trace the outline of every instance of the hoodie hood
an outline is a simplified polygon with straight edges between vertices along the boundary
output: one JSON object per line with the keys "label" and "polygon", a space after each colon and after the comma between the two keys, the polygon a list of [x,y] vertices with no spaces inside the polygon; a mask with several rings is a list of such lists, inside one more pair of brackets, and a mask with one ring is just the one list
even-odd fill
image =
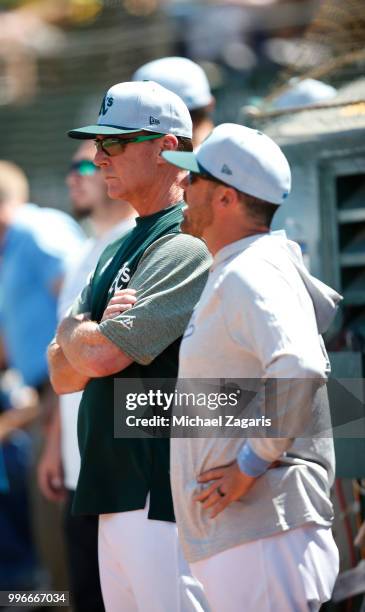
{"label": "hoodie hood", "polygon": [[296,242],[286,239],[285,232],[280,232],[284,239],[283,245],[311,297],[313,303],[316,316],[318,330],[320,334],[325,333],[334,319],[340,302],[342,301],[343,297],[333,289],[321,281],[310,274],[304,264],[302,254],[300,247]]}
{"label": "hoodie hood", "polygon": [[283,253],[285,259],[289,258],[297,271],[309,294],[313,302],[319,335],[325,333],[333,321],[337,311],[339,303],[343,300],[342,296],[333,289],[310,274],[304,263],[301,250],[299,244],[288,239],[284,230],[279,230],[263,234],[256,234],[239,240],[229,244],[216,253],[211,268],[211,272],[218,265],[224,261],[228,261],[232,257],[234,257],[244,250],[254,248],[259,245],[262,241],[272,243],[272,247],[277,249]]}

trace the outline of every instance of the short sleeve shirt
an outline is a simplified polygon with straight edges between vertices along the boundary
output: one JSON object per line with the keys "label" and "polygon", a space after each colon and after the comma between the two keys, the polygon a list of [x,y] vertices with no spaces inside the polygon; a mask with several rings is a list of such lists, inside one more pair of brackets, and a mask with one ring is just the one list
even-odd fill
{"label": "short sleeve shirt", "polygon": [[[206,281],[211,259],[203,241],[178,232],[182,217],[181,206],[174,206],[149,217],[137,219],[137,227],[126,236],[123,246],[116,242],[103,254],[93,278],[75,303],[73,312],[91,312],[93,320],[100,320],[106,305],[115,289],[130,287],[137,290],[137,304],[126,313],[100,324],[100,331],[135,361],[119,374],[91,380],[85,389],[80,407],[78,428],[81,457],[81,468],[74,504],[75,513],[98,514],[135,510],[145,507],[146,495],[150,493],[149,518],[171,521],[174,517],[169,479],[169,439],[114,439],[114,378],[141,378],[148,387],[148,378],[176,378],[180,339]],[[139,250],[140,256],[136,265],[132,255]],[[109,281],[105,284],[103,276],[109,271]],[[104,299],[100,300],[100,293],[104,293]]]}

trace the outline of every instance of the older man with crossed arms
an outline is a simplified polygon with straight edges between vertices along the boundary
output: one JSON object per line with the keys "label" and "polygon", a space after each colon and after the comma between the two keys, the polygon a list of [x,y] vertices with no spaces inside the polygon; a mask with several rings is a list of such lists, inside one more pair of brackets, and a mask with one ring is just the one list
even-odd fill
{"label": "older man with crossed arms", "polygon": [[[180,338],[204,286],[210,261],[206,247],[201,240],[179,233],[182,216],[182,172],[168,164],[162,157],[163,150],[191,150],[192,123],[188,110],[178,96],[153,82],[118,83],[109,90],[103,100],[97,124],[70,131],[70,137],[95,140],[96,150],[95,162],[100,168],[111,198],[128,201],[140,215],[134,229],[108,247],[101,256],[92,278],[73,307],[71,314],[62,321],[49,351],[51,378],[56,391],[63,393],[84,389],[79,411],[78,429],[81,458],[81,468],[74,500],[74,513],[99,515],[99,559],[101,584],[107,612],[180,612],[207,609],[200,586],[192,577],[179,548],[169,481],[169,439],[114,438],[114,378],[138,379],[148,389],[150,378],[175,378],[177,373],[177,361]],[[129,296],[137,294],[137,304],[126,313],[127,301],[123,302],[124,289]]]}

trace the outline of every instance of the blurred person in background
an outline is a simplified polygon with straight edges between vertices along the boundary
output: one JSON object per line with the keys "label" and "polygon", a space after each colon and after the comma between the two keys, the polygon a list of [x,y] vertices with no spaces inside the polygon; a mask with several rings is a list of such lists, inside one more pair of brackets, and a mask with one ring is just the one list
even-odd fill
{"label": "blurred person in background", "polygon": [[140,67],[133,75],[132,80],[137,81],[150,80],[156,82],[164,87],[177,94],[185,103],[189,110],[193,124],[193,146],[194,148],[201,144],[210,133],[214,126],[211,116],[215,106],[215,100],[211,92],[208,79],[203,69],[196,63],[189,59],[182,57],[167,57],[152,61]]}
{"label": "blurred person in background", "polygon": [[31,440],[30,435],[21,429],[31,422],[38,414],[37,402],[38,398],[35,391],[23,386],[14,372],[9,373],[0,377],[0,535],[0,590],[29,589],[37,589],[40,585],[39,562],[30,519],[30,500],[28,488],[28,480],[30,473],[31,447]]}
{"label": "blurred person in background", "polygon": [[271,107],[276,110],[282,110],[292,108],[302,108],[310,106],[314,104],[323,103],[327,102],[332,99],[337,95],[337,91],[334,87],[316,79],[309,79],[298,80],[297,77],[289,80],[287,89],[271,100]]}
{"label": "blurred person in background", "polygon": [[[82,234],[76,222],[68,215],[62,212],[28,203],[29,197],[28,181],[23,171],[16,165],[7,161],[0,161],[0,305],[1,369],[13,368],[19,377],[19,386],[24,385],[37,391],[42,418],[45,428],[57,403],[57,398],[49,384],[46,348],[54,333],[57,322],[57,305],[58,295],[69,260],[82,246]],[[25,500],[19,505],[14,497],[6,498],[10,505],[6,510],[7,516],[23,522],[24,528],[29,521],[28,510],[32,506],[36,537],[46,563],[56,575],[58,563],[51,548],[46,529],[51,529],[53,534],[56,518],[55,513],[43,505],[32,484],[28,491],[26,486],[32,454],[38,452],[39,440],[39,429],[35,427],[30,438],[23,435],[18,436],[16,449],[8,454],[7,471],[15,475],[11,486],[20,489]]]}
{"label": "blurred person in background", "polygon": [[[55,412],[49,431],[47,441],[38,468],[38,480],[41,491],[49,501],[66,500],[64,526],[67,545],[68,563],[73,612],[99,612],[104,610],[100,584],[97,550],[98,517],[94,515],[86,516],[76,516],[71,514],[71,509],[80,469],[80,457],[77,438],[77,426],[78,410],[82,394],[78,392],[60,396],[59,410]],[[91,141],[85,141],[77,150],[73,158],[67,177],[67,183],[75,217],[89,219],[95,236],[88,240],[81,254],[70,268],[66,276],[60,295],[58,313],[61,320],[86,283],[89,275],[94,269],[101,254],[108,244],[119,238],[135,225],[136,212],[127,202],[111,199],[107,196],[105,182],[98,167],[93,162],[95,155],[95,144]]]}
{"label": "blurred person in background", "polygon": [[57,301],[59,292],[68,263],[80,248],[82,243],[82,233],[77,224],[69,215],[54,209],[44,208],[28,203],[29,189],[26,177],[22,170],[14,164],[6,161],[0,161],[0,246],[1,250],[0,273],[1,292],[0,299],[0,330],[3,343],[3,359],[7,365],[20,373],[25,384],[38,390],[41,399],[51,396],[46,355],[46,347],[53,335],[57,322]]}

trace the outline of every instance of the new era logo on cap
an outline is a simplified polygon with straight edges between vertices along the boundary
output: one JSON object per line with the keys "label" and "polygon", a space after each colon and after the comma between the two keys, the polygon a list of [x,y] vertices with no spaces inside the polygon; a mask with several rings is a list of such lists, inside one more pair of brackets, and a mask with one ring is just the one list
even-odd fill
{"label": "new era logo on cap", "polygon": [[228,166],[229,165],[224,164],[221,169],[221,171],[222,173],[227,175],[231,175],[233,174],[231,170]]}
{"label": "new era logo on cap", "polygon": [[159,125],[160,123],[160,121],[154,117],[150,115],[149,120],[150,125]]}

